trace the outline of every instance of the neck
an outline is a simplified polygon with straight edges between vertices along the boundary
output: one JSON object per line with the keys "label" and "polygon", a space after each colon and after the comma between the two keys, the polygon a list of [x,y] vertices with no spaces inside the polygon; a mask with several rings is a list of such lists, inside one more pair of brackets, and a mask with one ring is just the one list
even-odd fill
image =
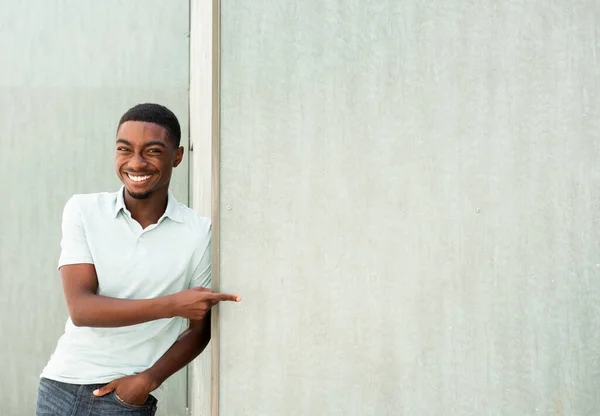
{"label": "neck", "polygon": [[155,190],[147,199],[136,199],[131,196],[125,188],[124,199],[125,205],[131,214],[132,218],[138,222],[144,228],[150,225],[157,223],[166,210],[168,199],[168,188]]}

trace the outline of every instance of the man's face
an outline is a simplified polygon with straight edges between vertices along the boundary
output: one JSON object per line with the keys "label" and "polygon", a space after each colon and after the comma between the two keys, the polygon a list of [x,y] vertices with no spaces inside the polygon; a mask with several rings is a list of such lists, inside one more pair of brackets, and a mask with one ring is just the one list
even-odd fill
{"label": "man's face", "polygon": [[183,156],[183,147],[178,148],[168,135],[167,130],[163,127],[154,123],[134,121],[127,121],[120,126],[117,132],[115,165],[117,174],[131,196],[137,199],[147,199],[155,190],[168,187],[170,181],[173,168],[179,165]]}

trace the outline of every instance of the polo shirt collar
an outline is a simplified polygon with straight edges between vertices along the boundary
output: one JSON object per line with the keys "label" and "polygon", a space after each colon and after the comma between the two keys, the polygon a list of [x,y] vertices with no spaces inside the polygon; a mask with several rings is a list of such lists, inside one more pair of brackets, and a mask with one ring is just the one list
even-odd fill
{"label": "polo shirt collar", "polygon": [[[166,210],[162,217],[167,217],[172,220],[179,223],[184,223],[183,218],[179,209],[179,204],[172,193],[168,190],[168,200]],[[116,218],[121,211],[127,211],[124,200],[124,194],[125,188],[123,185],[120,190],[117,192],[114,211],[114,217]]]}

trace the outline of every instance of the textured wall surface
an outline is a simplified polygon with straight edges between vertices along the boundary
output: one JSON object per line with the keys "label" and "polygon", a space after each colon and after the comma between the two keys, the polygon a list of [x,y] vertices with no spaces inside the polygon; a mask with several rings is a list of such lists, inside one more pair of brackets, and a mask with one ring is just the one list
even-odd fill
{"label": "textured wall surface", "polygon": [[[56,265],[59,253],[60,221],[64,203],[73,193],[117,190],[119,185],[113,170],[114,135],[119,116],[131,106],[141,101],[156,101],[171,107],[181,119],[183,132],[187,132],[188,40],[188,1],[127,0],[93,1],[89,0],[49,1],[38,0],[23,2],[0,0],[0,144],[0,194],[4,200],[0,207],[0,398],[1,416],[21,416],[34,414],[38,377],[62,332],[67,315]],[[186,379],[184,370],[170,381],[160,406],[162,415],[175,416],[184,414],[186,395]],[[187,162],[175,172],[174,191],[179,201],[188,202]]]}
{"label": "textured wall surface", "polygon": [[594,415],[600,410],[600,245],[599,132],[600,124],[600,5],[595,1],[353,1],[309,0],[301,2],[222,0],[221,289],[243,295],[243,304],[221,306],[221,415],[285,415],[438,415]]}

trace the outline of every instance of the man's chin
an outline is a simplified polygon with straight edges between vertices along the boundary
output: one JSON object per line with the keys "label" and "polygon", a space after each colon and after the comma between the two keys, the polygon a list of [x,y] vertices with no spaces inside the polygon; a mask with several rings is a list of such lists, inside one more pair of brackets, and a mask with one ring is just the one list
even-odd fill
{"label": "man's chin", "polygon": [[132,192],[131,190],[127,189],[127,193],[133,198],[139,200],[143,200],[149,198],[152,193],[152,191],[142,192]]}

